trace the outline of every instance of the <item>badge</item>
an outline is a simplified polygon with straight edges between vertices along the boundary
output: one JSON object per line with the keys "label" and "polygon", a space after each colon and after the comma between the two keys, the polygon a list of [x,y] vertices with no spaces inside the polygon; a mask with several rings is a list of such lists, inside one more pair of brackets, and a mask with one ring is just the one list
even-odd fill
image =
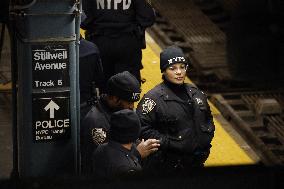
{"label": "badge", "polygon": [[198,105],[203,105],[203,101],[199,98],[195,98]]}
{"label": "badge", "polygon": [[143,103],[142,106],[142,114],[147,114],[153,110],[156,105],[155,101],[149,98],[145,98]]}
{"label": "badge", "polygon": [[98,145],[101,144],[103,144],[106,138],[106,132],[102,129],[104,128],[94,128],[93,130],[92,128],[92,132],[91,135],[92,133],[93,142]]}

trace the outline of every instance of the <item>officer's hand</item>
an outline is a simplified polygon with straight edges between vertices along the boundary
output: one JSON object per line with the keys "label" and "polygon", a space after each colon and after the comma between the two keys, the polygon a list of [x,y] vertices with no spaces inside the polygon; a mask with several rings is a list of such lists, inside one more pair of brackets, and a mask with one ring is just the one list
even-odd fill
{"label": "officer's hand", "polygon": [[142,141],[137,145],[137,149],[140,154],[142,159],[146,157],[152,153],[158,150],[158,148],[160,145],[159,140],[155,139],[147,139],[146,142],[143,138]]}

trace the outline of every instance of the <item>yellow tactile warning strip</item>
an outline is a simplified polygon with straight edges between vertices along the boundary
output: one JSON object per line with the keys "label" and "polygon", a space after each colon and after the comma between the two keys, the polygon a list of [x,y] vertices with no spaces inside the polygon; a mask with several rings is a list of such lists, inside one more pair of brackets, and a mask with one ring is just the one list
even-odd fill
{"label": "yellow tactile warning strip", "polygon": [[[214,118],[214,122],[216,127],[215,136],[212,142],[212,146],[210,155],[205,164],[205,166],[219,166],[247,164],[254,164],[257,158],[252,159],[250,154],[249,156],[244,149],[250,147],[243,142],[239,145],[237,139],[233,139],[222,126],[219,121],[220,113],[209,101]],[[150,89],[162,81],[159,66],[159,54],[161,50],[160,48],[151,37],[147,33],[146,38],[147,44],[147,48],[143,50],[143,57],[142,61],[144,67],[141,72],[142,78],[146,79],[146,82],[142,86],[142,96]],[[188,78],[186,82],[191,82]],[[242,137],[238,136],[239,140]]]}
{"label": "yellow tactile warning strip", "polygon": [[85,30],[81,29],[80,30],[80,34],[84,39],[85,37]]}

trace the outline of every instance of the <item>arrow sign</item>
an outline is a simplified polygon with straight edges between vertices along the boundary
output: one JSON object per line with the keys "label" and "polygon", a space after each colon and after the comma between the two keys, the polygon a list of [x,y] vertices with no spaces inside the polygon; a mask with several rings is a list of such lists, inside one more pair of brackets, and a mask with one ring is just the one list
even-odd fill
{"label": "arrow sign", "polygon": [[54,109],[57,110],[60,108],[55,102],[51,100],[48,105],[44,108],[46,112],[47,111],[50,110],[50,118],[54,118]]}

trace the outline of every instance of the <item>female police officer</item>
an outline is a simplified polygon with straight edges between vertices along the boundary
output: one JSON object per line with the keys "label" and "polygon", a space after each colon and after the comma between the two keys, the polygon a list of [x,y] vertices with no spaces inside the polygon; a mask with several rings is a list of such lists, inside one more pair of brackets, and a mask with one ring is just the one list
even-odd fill
{"label": "female police officer", "polygon": [[210,109],[208,104],[206,95],[194,86],[183,82],[186,76],[186,72],[188,64],[184,55],[181,49],[174,46],[170,46],[163,51],[160,55],[160,68],[162,73],[162,77],[164,81],[145,94],[143,98],[138,105],[137,110],[142,125],[141,138],[155,138],[161,140],[161,145],[159,151],[149,156],[144,164],[144,169],[170,171],[186,169],[190,167],[202,167],[210,152],[211,143],[215,129]]}

